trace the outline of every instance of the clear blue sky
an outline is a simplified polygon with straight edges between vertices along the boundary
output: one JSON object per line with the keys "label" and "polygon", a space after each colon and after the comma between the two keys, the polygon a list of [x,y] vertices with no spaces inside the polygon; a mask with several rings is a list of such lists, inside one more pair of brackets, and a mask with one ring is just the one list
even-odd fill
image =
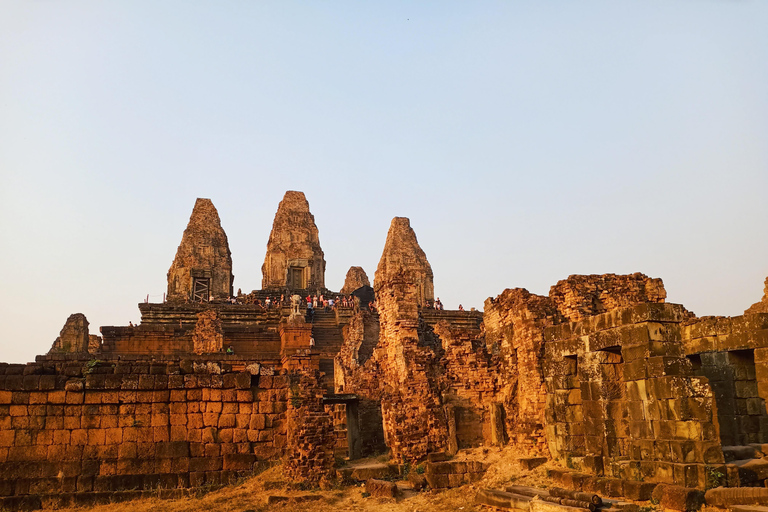
{"label": "clear blue sky", "polygon": [[372,279],[392,216],[408,216],[434,269],[436,291],[448,308],[477,306],[506,288],[524,287],[540,295],[569,274],[642,272],[665,281],[669,302],[681,303],[699,315],[736,315],[761,298],[768,262],[768,2],[755,0],[386,2],[1,1],[0,12],[0,361],[27,361],[47,351],[70,313],[84,312],[95,335],[100,325],[123,325],[140,320],[136,305],[149,293],[158,299],[196,197],[210,197],[217,207],[232,248],[236,288],[259,289],[267,240],[276,207],[286,189],[304,190],[316,219],[327,262],[327,286],[338,290],[350,265],[362,265]]}

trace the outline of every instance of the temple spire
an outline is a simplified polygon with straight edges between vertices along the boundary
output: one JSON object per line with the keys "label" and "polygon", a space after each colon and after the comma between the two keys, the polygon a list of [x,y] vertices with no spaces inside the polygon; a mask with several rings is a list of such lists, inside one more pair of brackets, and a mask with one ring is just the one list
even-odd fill
{"label": "temple spire", "polygon": [[173,262],[168,272],[168,287],[167,300],[172,301],[182,301],[207,302],[212,298],[216,300],[223,300],[232,295],[232,286],[233,280],[231,255],[226,234],[221,225],[218,213],[210,199],[198,198],[196,202]]}

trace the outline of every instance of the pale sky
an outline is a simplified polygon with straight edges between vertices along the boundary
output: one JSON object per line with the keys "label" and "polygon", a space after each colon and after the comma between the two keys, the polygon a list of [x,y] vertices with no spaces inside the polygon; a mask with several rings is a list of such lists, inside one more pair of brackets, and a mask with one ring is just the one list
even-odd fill
{"label": "pale sky", "polygon": [[315,216],[327,262],[326,286],[338,290],[350,265],[361,265],[372,280],[392,216],[408,216],[434,271],[436,293],[448,308],[481,308],[485,299],[517,286],[541,294],[571,274],[642,272],[665,281],[669,302],[681,303],[699,315],[737,315],[762,297],[768,257],[768,2],[755,0],[379,2],[289,1],[0,1],[0,361],[25,362],[48,350],[70,313],[84,312],[95,335],[101,325],[123,325],[140,320],[137,304],[148,294],[159,301],[166,288],[166,276],[197,196],[213,199],[232,249],[236,289],[260,289],[262,265],[274,213],[286,189],[304,191]]}

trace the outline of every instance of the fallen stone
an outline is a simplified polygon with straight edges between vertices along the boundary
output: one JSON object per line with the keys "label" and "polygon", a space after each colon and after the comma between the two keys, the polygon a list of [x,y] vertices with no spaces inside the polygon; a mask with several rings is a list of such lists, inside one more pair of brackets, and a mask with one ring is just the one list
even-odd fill
{"label": "fallen stone", "polygon": [[518,459],[518,463],[522,469],[526,470],[530,470],[534,469],[539,466],[546,463],[548,459],[545,457],[531,457],[527,458],[522,458]]}
{"label": "fallen stone", "polygon": [[760,487],[743,487],[731,488],[717,487],[706,491],[705,498],[707,505],[710,505],[723,508],[735,505],[768,505],[768,488]]}
{"label": "fallen stone", "polygon": [[475,500],[476,504],[505,509],[510,509],[529,510],[532,498],[525,496],[498,490],[486,489],[480,489],[476,495]]}
{"label": "fallen stone", "polygon": [[393,472],[390,466],[386,464],[370,464],[364,466],[348,468],[343,468],[339,470],[340,476],[345,479],[363,482],[372,479],[383,479],[394,476]]}
{"label": "fallen stone", "polygon": [[584,512],[585,509],[542,500],[537,498],[532,500],[530,503],[530,512]]}
{"label": "fallen stone", "polygon": [[722,450],[725,462],[730,462],[740,460],[756,458],[757,454],[756,446],[723,446]]}
{"label": "fallen stone", "polygon": [[652,498],[657,501],[663,508],[681,511],[690,511],[697,510],[704,502],[704,492],[698,489],[664,484],[657,485],[652,494]]}
{"label": "fallen stone", "polygon": [[651,499],[653,491],[657,485],[657,483],[649,482],[644,482],[629,480],[623,480],[623,496],[629,499],[639,501],[647,501]]}
{"label": "fallen stone", "polygon": [[768,460],[762,459],[745,459],[741,460],[735,460],[730,464],[738,468],[738,471],[741,481],[745,483],[753,483],[762,481],[768,479]]}
{"label": "fallen stone", "polygon": [[365,487],[367,493],[374,497],[394,498],[398,496],[399,492],[397,485],[394,482],[376,479],[367,479]]}
{"label": "fallen stone", "polygon": [[416,491],[419,491],[423,489],[427,486],[427,481],[425,476],[412,471],[412,472],[408,474],[407,479],[410,484],[412,489]]}

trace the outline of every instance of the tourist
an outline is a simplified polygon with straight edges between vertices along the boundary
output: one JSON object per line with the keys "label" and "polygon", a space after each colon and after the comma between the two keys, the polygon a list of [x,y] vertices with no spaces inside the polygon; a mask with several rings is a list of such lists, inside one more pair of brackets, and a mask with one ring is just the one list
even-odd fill
{"label": "tourist", "polygon": [[463,305],[461,304],[459,304],[458,309],[460,311],[464,311]]}
{"label": "tourist", "polygon": [[233,347],[231,345],[227,347],[226,354],[228,355],[233,355],[234,353]]}
{"label": "tourist", "polygon": [[265,303],[266,309],[269,309],[271,304],[271,300],[269,296],[267,296],[265,300]]}
{"label": "tourist", "polygon": [[310,337],[309,342],[310,349],[315,347],[315,341],[314,337]]}
{"label": "tourist", "polygon": [[317,295],[314,295],[312,298],[312,305],[316,310],[318,303],[318,299]]}

